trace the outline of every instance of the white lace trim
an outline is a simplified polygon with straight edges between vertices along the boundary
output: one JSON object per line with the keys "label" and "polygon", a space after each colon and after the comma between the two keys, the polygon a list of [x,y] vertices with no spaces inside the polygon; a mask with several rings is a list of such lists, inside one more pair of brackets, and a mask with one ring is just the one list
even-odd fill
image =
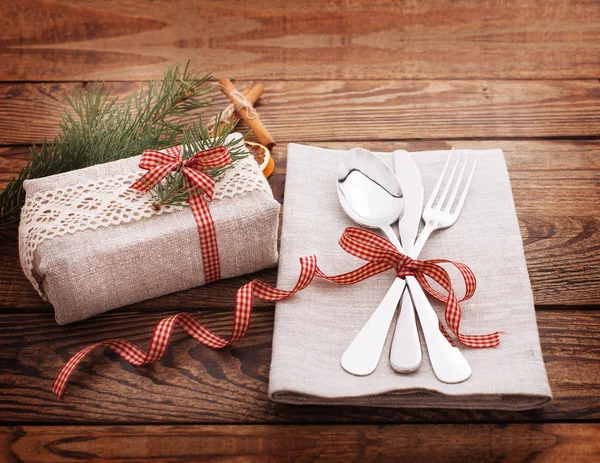
{"label": "white lace trim", "polygon": [[[95,180],[37,193],[26,198],[21,214],[19,249],[22,268],[27,277],[41,296],[45,299],[40,283],[34,276],[33,265],[36,248],[45,240],[85,230],[113,226],[183,209],[184,206],[166,205],[157,210],[153,207],[154,200],[150,192],[142,193],[128,188],[146,171],[138,170],[133,173]],[[253,157],[249,156],[236,162],[235,166],[224,173],[216,182],[213,203],[221,199],[253,191],[270,191],[270,188]]]}

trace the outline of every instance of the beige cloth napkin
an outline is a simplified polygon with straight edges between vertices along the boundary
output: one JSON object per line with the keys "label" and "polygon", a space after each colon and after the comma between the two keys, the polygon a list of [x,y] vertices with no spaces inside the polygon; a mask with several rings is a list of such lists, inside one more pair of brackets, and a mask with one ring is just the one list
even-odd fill
{"label": "beige cloth napkin", "polygon": [[[456,225],[449,229],[434,233],[425,246],[420,258],[443,258],[461,261],[469,265],[476,275],[478,284],[475,296],[461,305],[463,312],[461,329],[465,333],[482,334],[498,330],[505,331],[499,347],[488,349],[461,348],[473,370],[472,378],[460,384],[444,384],[435,378],[423,346],[424,361],[417,372],[405,375],[394,373],[388,360],[392,329],[376,371],[369,376],[358,377],[345,372],[339,364],[342,354],[376,307],[393,281],[394,273],[389,271],[352,286],[340,286],[317,279],[307,289],[277,304],[270,376],[269,395],[274,401],[298,404],[343,404],[398,407],[521,410],[543,406],[552,399],[541,352],[532,294],[505,161],[501,150],[468,151],[456,150],[459,155],[478,154],[479,162],[463,211]],[[278,282],[278,288],[292,288],[299,274],[299,256],[317,254],[320,269],[331,275],[354,269],[364,262],[344,252],[336,243],[346,226],[356,226],[344,213],[338,203],[336,191],[336,176],[339,161],[346,152],[292,144],[288,148],[288,160]],[[421,171],[427,199],[450,151],[413,152],[413,157]],[[452,274],[459,295],[465,287]],[[391,153],[376,153],[390,165]],[[439,315],[443,313],[443,305],[437,301],[433,303]]]}

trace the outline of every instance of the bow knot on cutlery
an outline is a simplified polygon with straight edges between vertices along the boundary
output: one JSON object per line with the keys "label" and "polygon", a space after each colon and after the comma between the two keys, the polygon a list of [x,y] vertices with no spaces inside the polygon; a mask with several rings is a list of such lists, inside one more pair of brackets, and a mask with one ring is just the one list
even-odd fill
{"label": "bow knot on cutlery", "polygon": [[[356,270],[334,277],[322,276],[342,284],[352,284],[389,269],[395,269],[398,278],[414,277],[422,289],[436,299],[446,304],[445,311],[445,320],[451,331],[457,336],[461,343],[470,347],[493,347],[499,343],[498,332],[484,335],[464,335],[459,332],[461,314],[459,303],[471,298],[475,292],[476,286],[476,277],[469,267],[462,263],[444,259],[422,260],[413,259],[401,252],[386,239],[372,232],[359,228],[347,227],[340,239],[340,245],[346,252],[369,262]],[[465,283],[466,292],[462,299],[458,300],[455,294],[449,274],[440,264],[452,264],[458,269]],[[440,285],[448,294],[443,294],[433,288],[428,282],[426,276]],[[438,322],[438,326],[444,336],[449,339],[442,325]]]}

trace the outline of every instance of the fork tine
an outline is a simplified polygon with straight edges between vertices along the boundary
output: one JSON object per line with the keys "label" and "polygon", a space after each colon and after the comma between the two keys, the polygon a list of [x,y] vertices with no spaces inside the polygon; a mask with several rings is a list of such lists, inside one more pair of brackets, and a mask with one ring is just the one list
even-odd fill
{"label": "fork tine", "polygon": [[446,171],[452,157],[452,153],[451,153],[447,160],[443,169],[433,190],[426,205],[425,206],[426,209],[431,208],[443,181]]}
{"label": "fork tine", "polygon": [[460,156],[458,156],[453,168],[447,180],[443,191],[435,208],[442,210],[446,198],[453,181],[454,176],[456,172],[460,160]]}
{"label": "fork tine", "polygon": [[454,214],[456,215],[460,214],[461,211],[464,204],[469,187],[475,171],[476,166],[478,161],[478,157],[476,157],[473,166],[470,171],[469,176],[462,193],[458,204],[455,210]]}
{"label": "fork tine", "polygon": [[473,156],[469,156],[463,164],[462,168],[458,177],[455,182],[453,190],[445,208],[442,210],[445,212],[450,212],[455,200],[463,178],[466,168],[472,157]]}

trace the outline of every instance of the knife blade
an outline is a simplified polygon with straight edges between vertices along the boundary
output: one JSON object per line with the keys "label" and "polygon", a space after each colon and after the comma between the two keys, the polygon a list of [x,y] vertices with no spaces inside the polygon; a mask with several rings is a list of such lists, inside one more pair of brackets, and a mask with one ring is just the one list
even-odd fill
{"label": "knife blade", "polygon": [[[422,212],[424,197],[424,191],[418,167],[408,152],[402,150],[398,150],[393,153],[394,171],[402,189],[405,200],[404,213],[398,223],[400,239],[405,252],[410,255],[416,239]],[[421,346],[417,329],[415,313],[409,290],[405,290],[401,302],[401,309],[397,321],[390,353],[390,364],[394,370],[403,373],[415,371],[421,365],[422,359]]]}

